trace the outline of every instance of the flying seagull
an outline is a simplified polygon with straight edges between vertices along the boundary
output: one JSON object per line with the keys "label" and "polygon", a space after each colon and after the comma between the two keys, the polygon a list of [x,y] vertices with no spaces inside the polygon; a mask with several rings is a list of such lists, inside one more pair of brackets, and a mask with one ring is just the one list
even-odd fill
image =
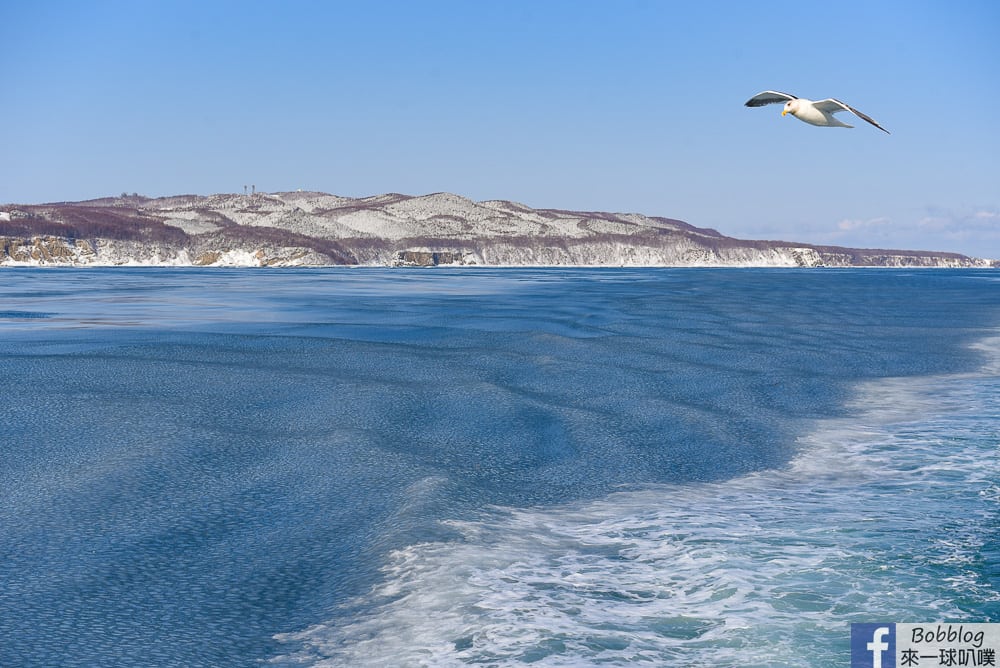
{"label": "flying seagull", "polygon": [[758,107],[770,104],[780,103],[784,104],[782,116],[789,113],[802,121],[817,126],[840,127],[854,127],[838,120],[832,115],[844,111],[848,111],[890,135],[890,133],[873,119],[843,102],[832,98],[816,101],[797,97],[786,93],[774,91],[764,91],[752,97],[744,105],[748,107]]}

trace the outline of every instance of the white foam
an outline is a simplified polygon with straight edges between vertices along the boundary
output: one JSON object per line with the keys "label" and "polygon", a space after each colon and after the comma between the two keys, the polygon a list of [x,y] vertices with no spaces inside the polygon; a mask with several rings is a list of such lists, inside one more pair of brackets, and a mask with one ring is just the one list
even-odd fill
{"label": "white foam", "polygon": [[663,485],[615,494],[598,501],[553,508],[496,509],[478,521],[450,522],[463,540],[412,545],[390,554],[381,583],[358,603],[370,613],[277,637],[291,650],[273,661],[319,666],[604,665],[845,665],[847,621],[963,618],[957,595],[996,601],[999,593],[976,572],[972,557],[983,545],[983,526],[1000,501],[994,432],[998,414],[1000,338],[977,344],[989,359],[982,373],[882,380],[858,388],[852,418],[825,421],[800,441],[801,452],[786,469],[756,473],[725,482],[687,485]]}

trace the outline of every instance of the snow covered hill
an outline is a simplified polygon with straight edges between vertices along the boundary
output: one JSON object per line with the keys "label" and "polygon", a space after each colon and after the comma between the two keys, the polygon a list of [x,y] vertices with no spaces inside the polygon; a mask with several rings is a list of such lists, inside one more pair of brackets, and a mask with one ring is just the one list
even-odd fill
{"label": "snow covered hill", "polygon": [[568,265],[621,266],[993,266],[994,262],[951,253],[889,250],[863,250],[774,241],[743,241],[676,220],[631,213],[580,212],[533,208],[503,200],[477,202],[449,193],[412,196],[392,193],[362,198],[350,198],[316,192],[290,192],[269,194],[196,196],[188,195],[150,199],[137,196],[37,205],[0,205],[0,265],[152,265],[281,266],[364,265],[402,266],[471,265],[510,266]]}

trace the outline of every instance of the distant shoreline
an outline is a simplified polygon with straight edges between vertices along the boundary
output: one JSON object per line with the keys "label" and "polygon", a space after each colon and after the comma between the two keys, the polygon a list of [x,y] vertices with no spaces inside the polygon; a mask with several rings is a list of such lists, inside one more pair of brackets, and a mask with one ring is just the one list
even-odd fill
{"label": "distant shoreline", "polygon": [[735,239],[709,228],[699,228],[679,220],[634,213],[585,212],[534,208],[504,200],[474,201],[449,193],[412,196],[393,193],[354,199],[313,191],[246,195],[177,196],[152,199],[135,195],[86,201],[28,205],[0,205],[0,266],[206,266],[229,267],[357,266],[616,267],[1000,267],[1000,262],[950,252],[852,248],[781,241]]}

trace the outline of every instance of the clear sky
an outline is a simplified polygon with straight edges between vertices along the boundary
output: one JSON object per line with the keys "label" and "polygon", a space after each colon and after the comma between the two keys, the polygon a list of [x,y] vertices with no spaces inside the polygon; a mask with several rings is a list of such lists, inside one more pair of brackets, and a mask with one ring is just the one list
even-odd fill
{"label": "clear sky", "polygon": [[[266,192],[305,189],[350,196],[448,191],[477,200],[510,199],[535,207],[633,212],[677,218],[733,236],[869,247],[940,249],[1000,259],[1000,1],[797,2],[468,0],[231,2],[204,0],[0,1],[0,202],[32,203],[86,199],[129,192],[152,196],[241,192],[245,184]],[[891,137],[859,120],[853,130],[813,127],[780,114],[780,105],[748,110],[742,103],[765,88],[814,99],[837,97],[880,121]]]}

